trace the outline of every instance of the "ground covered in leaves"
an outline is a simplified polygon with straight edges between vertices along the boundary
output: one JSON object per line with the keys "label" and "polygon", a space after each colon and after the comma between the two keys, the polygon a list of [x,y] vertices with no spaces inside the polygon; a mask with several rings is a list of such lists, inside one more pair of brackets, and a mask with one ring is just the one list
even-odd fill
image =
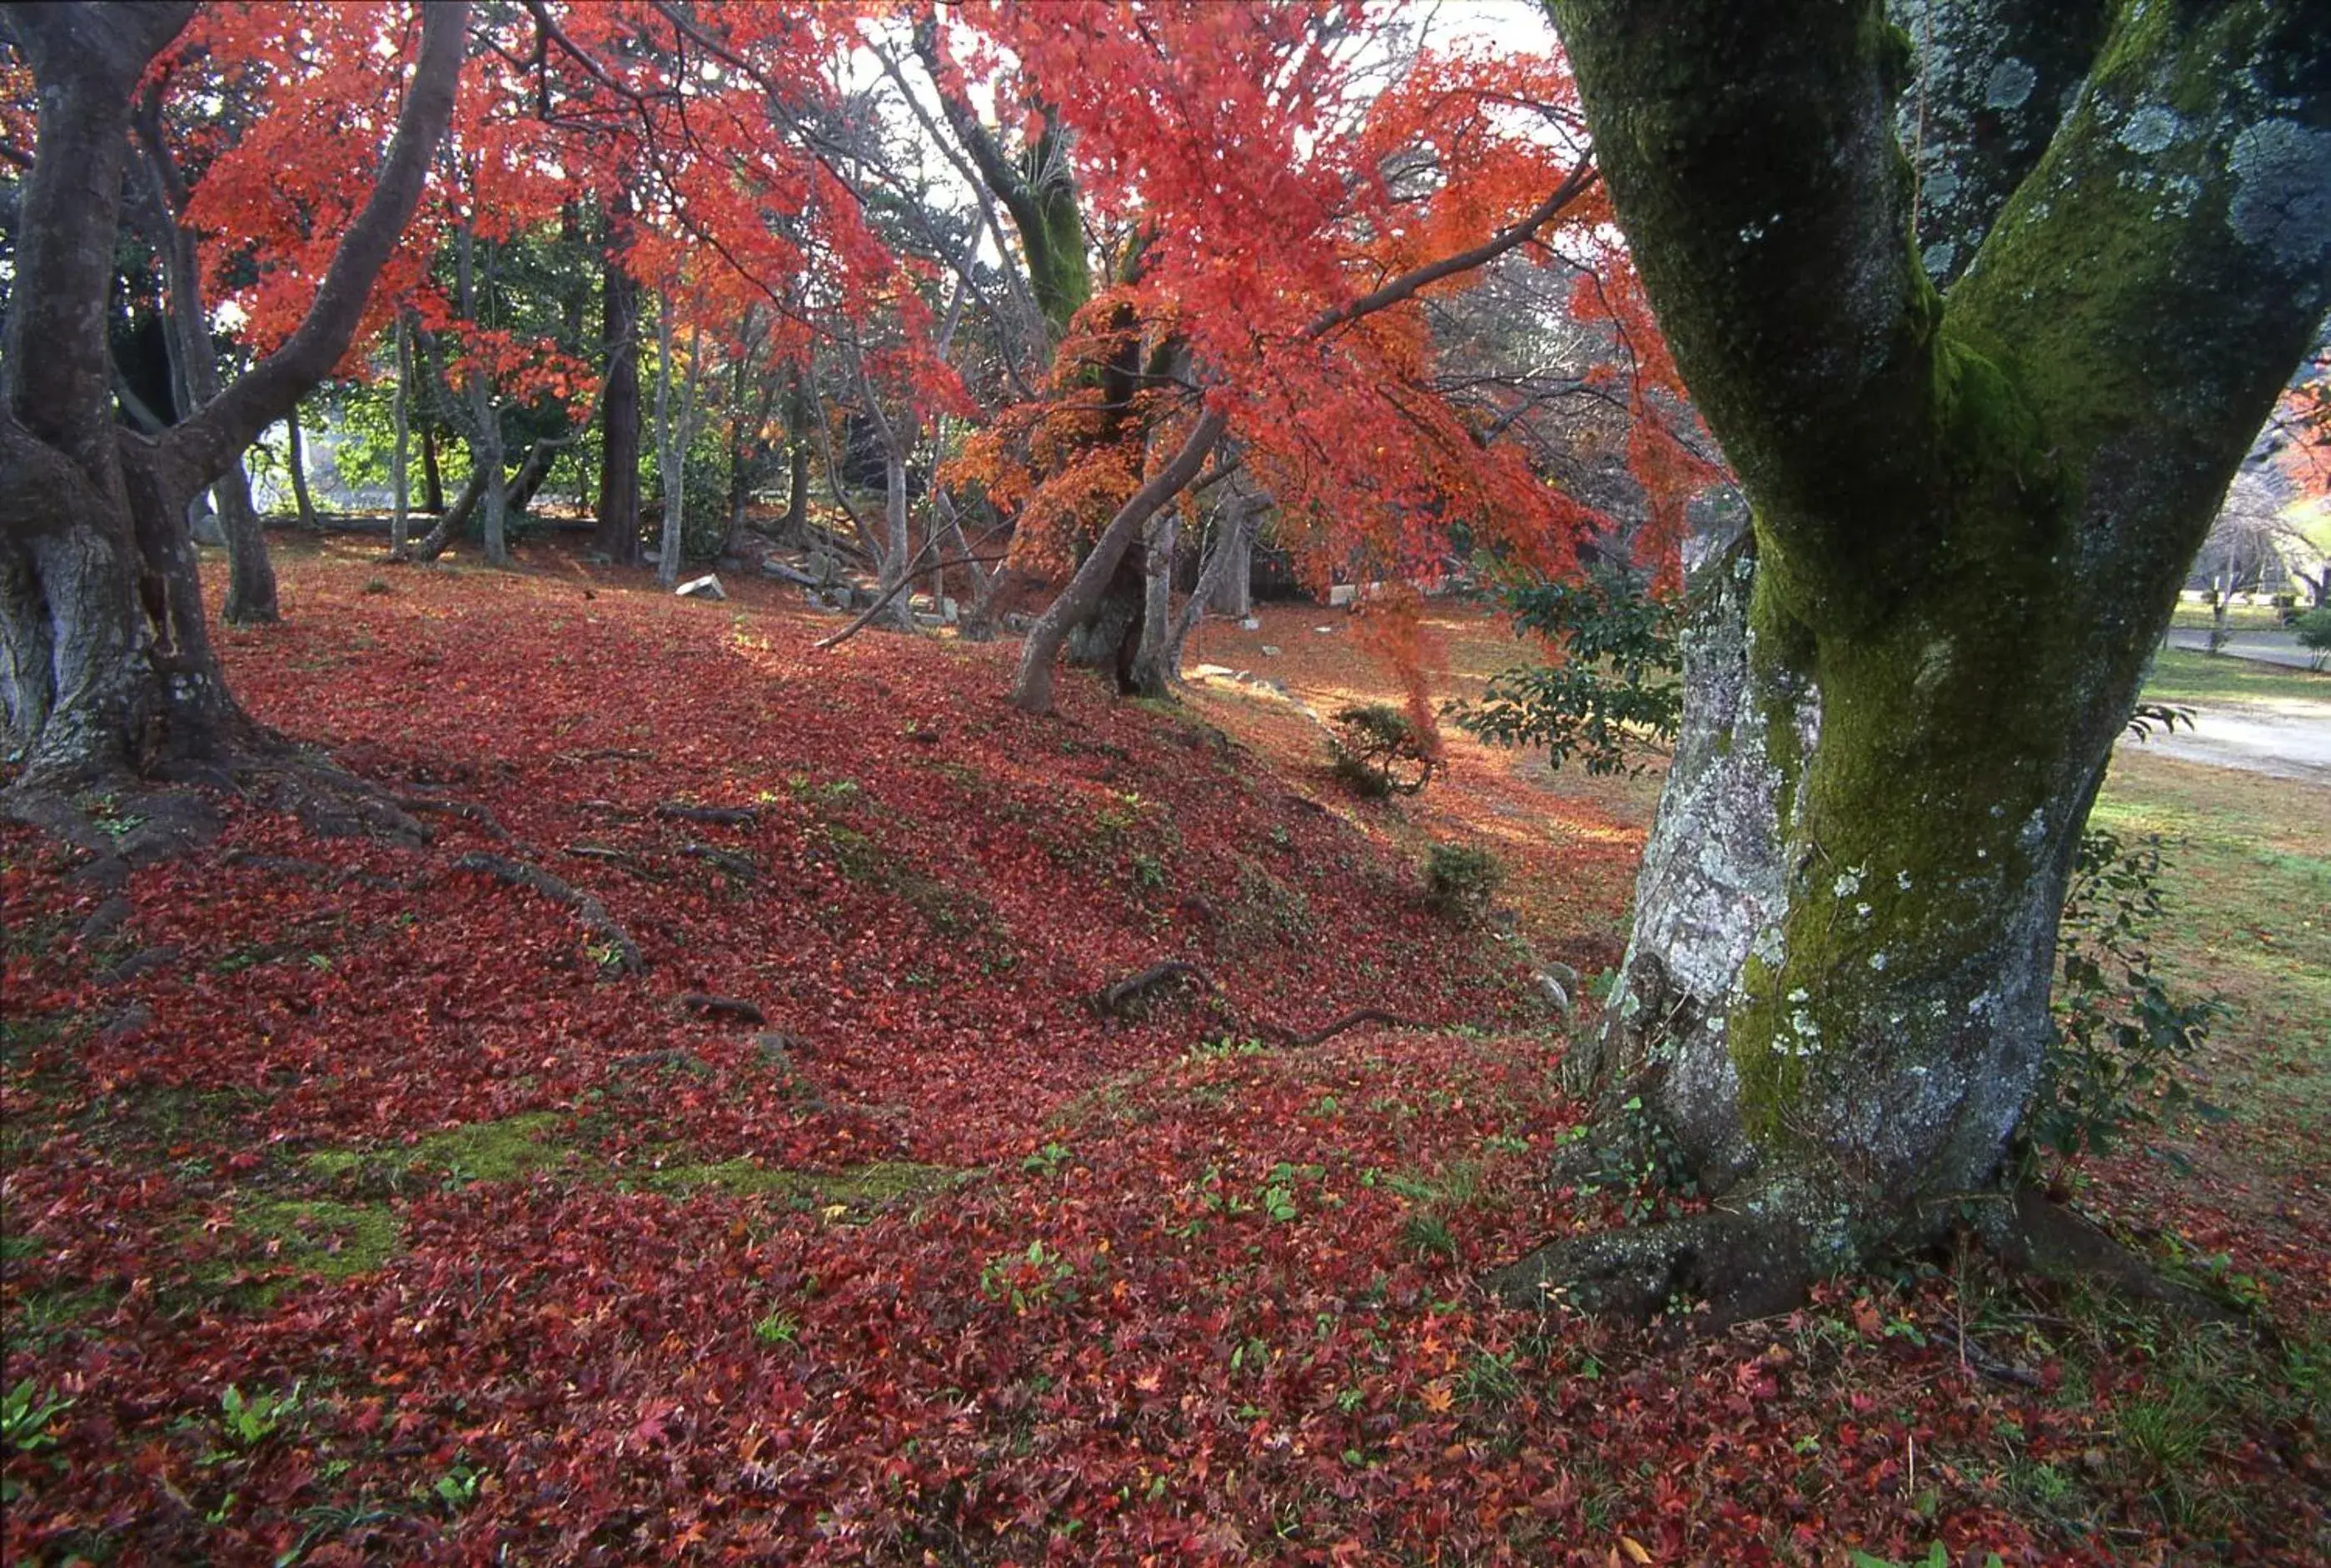
{"label": "ground covered in leaves", "polygon": [[[1833,1286],[1803,1313],[1685,1342],[1492,1306],[1471,1281],[1551,1232],[1642,1211],[1649,1194],[1546,1188],[1546,1163],[1579,1116],[1551,1083],[1565,1037],[1527,962],[1610,963],[1649,796],[1629,785],[1561,790],[1507,758],[1459,746],[1451,780],[1410,804],[1361,806],[1335,794],[1309,720],[1277,696],[1225,681],[1172,712],[1066,681],[1061,716],[1028,720],[1001,701],[1011,651],[868,634],[827,655],[807,646],[831,625],[755,584],[727,605],[679,601],[558,559],[513,574],[380,567],[352,544],[290,554],[284,627],[224,634],[232,680],[254,712],[406,799],[436,832],[420,851],[327,837],[233,801],[207,850],[138,870],[113,908],[74,852],[22,829],[0,838],[8,928],[4,1096],[6,1557],[13,1562],[647,1561],[1558,1563],[1958,1562],[2318,1562],[2330,1551],[2321,1218],[2258,1221],[2320,1173],[2274,1167],[2237,1202],[2121,1174],[2160,1237],[2231,1239],[2196,1268],[2263,1304],[2253,1326],[2203,1328],[2012,1286],[1976,1257]],[[1427,902],[1416,861],[1434,839],[1494,846],[1513,872],[1504,920],[1454,921]],[[1295,681],[1382,688],[1324,611],[1273,612]],[[1096,992],[1166,958],[1204,972],[1104,1017]],[[595,900],[599,919],[478,868],[531,864]],[[1284,1045],[1365,1006],[1411,1022]],[[136,800],[89,800],[100,825],[135,837]]]}

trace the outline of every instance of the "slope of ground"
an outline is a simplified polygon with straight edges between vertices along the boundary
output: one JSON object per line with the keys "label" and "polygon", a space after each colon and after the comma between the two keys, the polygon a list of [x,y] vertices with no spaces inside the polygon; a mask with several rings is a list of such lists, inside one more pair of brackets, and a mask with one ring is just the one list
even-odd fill
{"label": "slope of ground", "polygon": [[[1809,1311],[1681,1345],[1489,1305],[1470,1280],[1554,1230],[1613,1221],[1641,1195],[1546,1189],[1543,1170],[1578,1115],[1551,1087],[1563,1041],[1518,958],[1528,948],[1591,969],[1614,956],[1646,786],[1583,784],[1459,745],[1451,784],[1399,807],[1357,807],[1330,794],[1308,720],[1251,693],[1205,691],[1185,714],[1115,703],[1070,680],[1059,718],[1027,720],[1000,700],[1011,651],[867,635],[826,656],[791,596],[748,583],[728,605],[679,601],[555,557],[522,574],[378,567],[357,546],[302,547],[283,562],[287,626],[224,635],[233,679],[256,713],[415,802],[440,834],[423,851],[326,838],[233,802],[209,850],[135,873],[120,908],[74,875],[80,858],[19,829],[0,839],[7,925],[4,1141],[7,1553],[10,1562],[743,1561],[1807,1562],[1945,1553],[1962,1562],[2317,1561],[2326,1549],[2320,1300],[2286,1280],[2321,1252],[2236,1260],[2285,1326],[2279,1345],[2025,1297],[1973,1263],[1834,1287]],[[1434,838],[1495,844],[1515,870],[1511,929],[1459,927],[1424,907],[1413,860]],[[1089,1000],[1104,984],[1169,957],[1210,975],[1107,1018]],[[602,920],[511,885],[480,856],[536,865],[597,899]],[[1373,692],[1379,677],[1309,631],[1309,689]],[[1430,1025],[1284,1044],[1364,1006]],[[133,836],[136,803],[89,801],[102,823]],[[680,1001],[689,993],[751,1003],[762,1023]]]}

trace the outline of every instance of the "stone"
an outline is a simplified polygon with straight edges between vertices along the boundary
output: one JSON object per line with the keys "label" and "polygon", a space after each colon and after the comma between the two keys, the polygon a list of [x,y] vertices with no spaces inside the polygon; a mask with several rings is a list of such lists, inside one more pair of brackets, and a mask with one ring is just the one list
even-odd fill
{"label": "stone", "polygon": [[1281,650],[1279,646],[1266,644],[1261,646],[1260,652],[1266,656],[1277,656],[1281,653]]}
{"label": "stone", "polygon": [[1356,584],[1337,584],[1330,587],[1327,603],[1330,607],[1351,607],[1356,603],[1358,592]]}
{"label": "stone", "polygon": [[1260,630],[1261,623],[1258,616],[1250,615],[1242,619],[1239,623],[1242,630],[1251,632]]}
{"label": "stone", "polygon": [[725,602],[728,596],[717,575],[708,575],[680,584],[674,589],[674,595]]}

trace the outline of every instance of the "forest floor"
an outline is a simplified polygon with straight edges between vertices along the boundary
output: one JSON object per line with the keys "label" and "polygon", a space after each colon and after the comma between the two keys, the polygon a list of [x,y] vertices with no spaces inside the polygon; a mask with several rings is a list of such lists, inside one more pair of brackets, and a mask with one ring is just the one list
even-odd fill
{"label": "forest floor", "polygon": [[[1646,1194],[1547,1187],[1547,1159],[1581,1114],[1552,1084],[1566,1028],[1529,979],[1531,955],[1596,972],[1613,963],[1656,780],[1589,780],[1452,737],[1451,774],[1415,800],[1362,805],[1337,792],[1314,722],[1272,693],[1209,682],[1180,708],[1117,702],[1080,678],[1042,721],[1003,702],[1013,648],[868,634],[824,655],[807,645],[835,624],[769,584],[701,603],[545,549],[522,571],[386,567],[356,541],[283,546],[284,626],[221,632],[232,682],[254,714],[431,810],[424,850],[331,838],[232,800],[215,845],[136,872],[111,928],[74,852],[16,827],[0,833],[7,937],[0,1087],[6,1562],[744,1561],[1480,1563],[2318,1563],[2331,1555],[2331,1199],[2321,1157],[2331,1086],[2331,791],[2139,755],[2115,766],[2106,818],[2176,839],[2166,961],[2232,1002],[2200,1086],[2236,1114],[2096,1165],[2082,1196],[2167,1269],[2255,1307],[2249,1326],[2209,1326],[2010,1279],[1975,1254],[1833,1283],[1803,1311],[1712,1335],[1640,1334],[1491,1304],[1474,1279],[1546,1236],[1656,1206]],[[1191,658],[1270,677],[1317,708],[1393,690],[1335,611],[1271,608],[1257,633],[1209,625]],[[1509,869],[1503,918],[1462,924],[1427,904],[1417,863],[1433,841],[1492,847]],[[1448,694],[1512,655],[1486,613],[1448,606]],[[1102,986],[1167,958],[1211,975],[1111,1019],[1089,1004]],[[602,924],[475,868],[522,860],[599,900]],[[1415,1022],[1282,1045],[1364,1006]],[[135,802],[89,800],[102,826],[134,836]],[[681,1002],[693,993],[750,1003],[760,1022]]]}

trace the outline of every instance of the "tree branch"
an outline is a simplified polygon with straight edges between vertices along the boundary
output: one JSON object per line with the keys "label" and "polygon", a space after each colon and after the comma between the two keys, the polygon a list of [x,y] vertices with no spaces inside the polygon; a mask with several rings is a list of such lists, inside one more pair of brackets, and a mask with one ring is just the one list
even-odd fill
{"label": "tree branch", "polygon": [[1876,0],[1548,0],[1577,76],[1603,175],[1660,323],[1702,413],[1758,505],[1759,524],[1773,537],[1850,557],[1839,581],[1883,585],[1916,576],[1919,563],[1906,543],[1933,530],[1942,492],[1932,432],[1935,301],[1908,243],[1912,182],[1894,137],[1894,101],[1908,73],[1908,56]]}
{"label": "tree branch", "polygon": [[304,321],[282,347],[237,380],[160,443],[161,460],[178,468],[188,489],[209,483],[268,425],[290,414],[300,395],[328,375],[350,345],[378,271],[390,255],[419,199],[431,159],[452,117],[466,39],[466,0],[444,0],[422,7],[422,43],[395,131],[371,195],[343,237]]}

